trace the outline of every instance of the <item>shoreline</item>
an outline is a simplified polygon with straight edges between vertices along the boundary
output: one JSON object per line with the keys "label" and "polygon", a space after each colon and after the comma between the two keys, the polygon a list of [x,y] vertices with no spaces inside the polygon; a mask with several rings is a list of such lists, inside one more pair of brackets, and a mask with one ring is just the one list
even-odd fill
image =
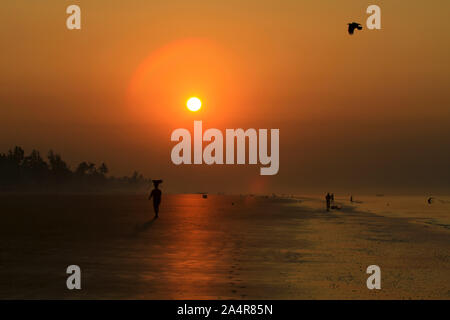
{"label": "shoreline", "polygon": [[[42,197],[4,198],[3,223],[0,227],[0,244],[3,264],[0,270],[0,298],[7,299],[271,299],[448,299],[450,295],[448,270],[450,266],[450,231],[446,228],[413,223],[405,217],[387,217],[345,205],[342,210],[326,212],[324,202],[317,198],[294,199],[211,195],[205,200],[198,194],[184,195],[168,195],[163,199],[160,219],[152,220],[151,204],[141,196],[112,196]],[[79,293],[65,290],[65,267],[71,264],[80,264],[83,276],[82,289]],[[382,290],[368,290],[366,286],[367,275],[365,269],[371,264],[380,265],[382,276]]]}

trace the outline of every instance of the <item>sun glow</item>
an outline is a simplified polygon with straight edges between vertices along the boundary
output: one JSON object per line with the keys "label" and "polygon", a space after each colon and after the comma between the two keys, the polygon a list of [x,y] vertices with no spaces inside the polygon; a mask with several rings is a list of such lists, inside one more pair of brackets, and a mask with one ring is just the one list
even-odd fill
{"label": "sun glow", "polygon": [[189,98],[186,104],[187,108],[191,111],[194,112],[198,111],[201,107],[202,103],[201,104],[201,100],[195,97],[190,97],[192,98]]}

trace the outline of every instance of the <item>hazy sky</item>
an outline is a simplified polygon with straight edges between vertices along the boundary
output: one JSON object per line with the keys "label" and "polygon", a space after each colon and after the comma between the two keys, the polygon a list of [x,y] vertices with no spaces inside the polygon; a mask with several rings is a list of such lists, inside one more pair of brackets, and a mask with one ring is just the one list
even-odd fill
{"label": "hazy sky", "polygon": [[[118,1],[4,0],[1,5],[0,98],[0,153],[15,145],[22,145],[28,153],[33,147],[45,153],[50,149],[57,151],[73,167],[80,161],[106,162],[114,175],[130,174],[135,169],[152,178],[164,178],[164,188],[171,191],[300,192],[330,191],[354,193],[377,192],[450,192],[450,32],[450,1],[342,1],[328,0],[254,1],[138,0]],[[170,159],[171,148],[170,133],[181,126],[192,131],[194,120],[202,120],[204,128],[280,128],[280,170],[277,176],[260,177],[259,165],[231,166],[174,166]],[[66,30],[66,7],[71,4],[79,4],[82,12],[82,30]],[[369,4],[380,5],[382,30],[365,29],[366,9]],[[203,109],[195,114],[186,110],[185,103],[191,95],[203,99]],[[351,36],[347,35],[346,24],[353,21],[361,22],[364,28]]]}

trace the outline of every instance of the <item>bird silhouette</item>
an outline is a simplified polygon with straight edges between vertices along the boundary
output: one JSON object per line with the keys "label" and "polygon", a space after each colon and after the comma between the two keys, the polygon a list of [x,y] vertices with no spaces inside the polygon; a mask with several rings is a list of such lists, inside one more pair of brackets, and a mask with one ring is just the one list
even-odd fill
{"label": "bird silhouette", "polygon": [[362,28],[361,24],[354,22],[350,23],[348,23],[348,33],[351,35],[353,35],[355,29],[362,30]]}

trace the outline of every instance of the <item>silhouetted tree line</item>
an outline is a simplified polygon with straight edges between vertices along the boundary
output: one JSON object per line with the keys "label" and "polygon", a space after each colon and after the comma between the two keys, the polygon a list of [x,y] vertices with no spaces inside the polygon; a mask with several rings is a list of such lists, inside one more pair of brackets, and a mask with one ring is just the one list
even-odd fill
{"label": "silhouetted tree line", "polygon": [[98,166],[94,163],[82,161],[73,171],[67,164],[60,155],[49,150],[46,161],[37,150],[32,150],[29,155],[25,155],[24,149],[17,146],[13,149],[8,151],[8,153],[0,153],[0,191],[5,192],[36,191],[51,192],[55,191],[82,192],[137,191],[147,189],[151,180],[144,177],[136,171],[130,177],[126,176],[119,178],[107,175],[109,171],[106,164],[102,163]]}

